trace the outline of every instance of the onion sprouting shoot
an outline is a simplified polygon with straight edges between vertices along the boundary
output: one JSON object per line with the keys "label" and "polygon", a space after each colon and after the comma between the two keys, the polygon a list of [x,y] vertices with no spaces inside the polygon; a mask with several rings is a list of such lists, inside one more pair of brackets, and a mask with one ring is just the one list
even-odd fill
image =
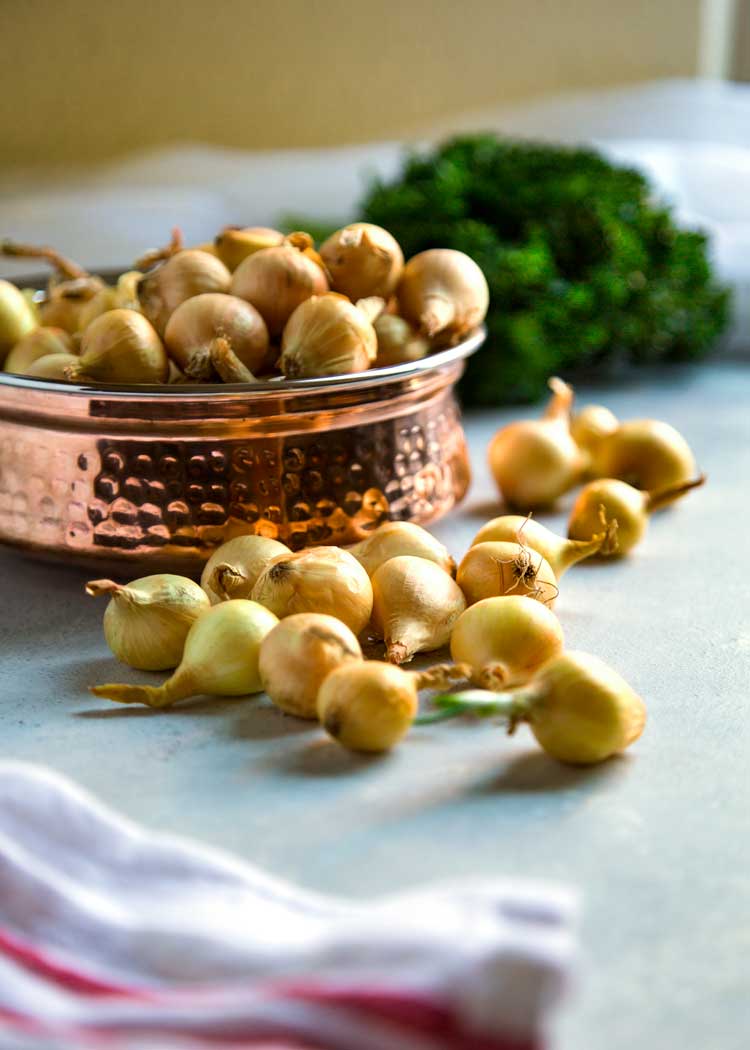
{"label": "onion sprouting shoot", "polygon": [[373,606],[372,611],[372,626],[374,633],[385,641],[388,660],[397,665],[411,660],[416,653],[436,650],[448,644],[453,627],[467,605],[461,589],[448,573],[438,565],[421,557],[403,555],[386,560],[372,575]]}
{"label": "onion sprouting shoot", "polygon": [[346,663],[363,660],[362,652],[357,638],[347,626],[335,617],[318,613],[300,613],[281,620],[268,634],[261,645],[259,667],[263,688],[273,702],[286,713],[303,718],[317,719],[316,703],[319,689],[325,679],[332,671]]}
{"label": "onion sprouting shoot", "polygon": [[625,555],[638,544],[646,532],[649,515],[654,511],[674,502],[692,489],[702,485],[706,477],[701,476],[684,483],[654,492],[645,492],[617,479],[608,478],[591,481],[581,489],[572,508],[568,524],[568,534],[570,538],[579,541],[591,540],[601,529],[602,513],[609,519],[617,521],[617,543],[614,549],[601,548],[600,555]]}
{"label": "onion sprouting shoot", "polygon": [[456,565],[444,545],[425,529],[415,523],[403,521],[389,521],[380,525],[359,543],[346,549],[364,566],[370,578],[385,561],[401,555],[409,555],[422,558],[435,563],[452,576],[455,576]]}
{"label": "onion sprouting shoot", "polygon": [[433,248],[419,253],[407,262],[397,289],[399,313],[423,334],[431,339],[439,336],[442,342],[455,342],[482,323],[486,315],[489,303],[489,292],[487,282],[479,266],[466,254],[452,249]]}
{"label": "onion sprouting shoot", "polygon": [[186,376],[198,380],[209,380],[214,373],[212,353],[219,339],[224,340],[242,364],[252,373],[261,368],[267,360],[269,351],[269,337],[265,323],[256,309],[249,303],[235,296],[222,293],[204,293],[190,298],[177,307],[167,323],[164,339],[168,352]]}
{"label": "onion sprouting shoot", "polygon": [[555,574],[550,565],[542,555],[524,543],[508,541],[485,541],[472,546],[458,565],[457,582],[464,593],[468,606],[486,598],[508,595],[526,596],[537,600],[552,608],[559,591]]}
{"label": "onion sprouting shoot", "polygon": [[118,659],[136,669],[155,671],[175,668],[181,661],[187,635],[197,618],[211,607],[209,599],[202,589],[190,579],[172,574],[157,574],[138,579],[125,586],[106,579],[91,581],[86,586],[86,592],[93,597],[107,595],[110,599],[104,614],[104,633],[108,646]]}
{"label": "onion sprouting shoot", "polygon": [[389,750],[399,742],[411,727],[418,710],[418,690],[422,688],[446,688],[449,682],[464,679],[471,672],[469,667],[440,665],[423,672],[409,672],[381,661],[355,661],[346,663],[330,673],[323,681],[317,696],[317,715],[326,732],[344,747],[352,750],[377,753]]}
{"label": "onion sprouting shoot", "polygon": [[322,269],[302,251],[288,244],[262,249],[247,257],[238,267],[231,279],[231,293],[251,303],[262,316],[272,337],[279,336],[293,313],[301,303],[313,296],[320,296],[328,291],[328,282]]}
{"label": "onion sprouting shoot", "polygon": [[387,299],[393,294],[403,271],[404,261],[403,254],[397,241],[386,229],[369,223],[357,222],[338,230],[325,241],[320,250],[321,257],[328,272],[332,289],[345,295],[353,301],[370,296],[378,296]]}
{"label": "onion sprouting shoot", "polygon": [[436,698],[437,714],[423,716],[416,724],[425,724],[465,714],[504,719],[511,734],[519,723],[527,723],[544,751],[561,762],[577,765],[589,765],[599,763],[624,750],[640,737],[646,722],[646,708],[643,701],[619,674],[597,657],[581,652],[567,651],[547,662],[528,683],[514,690],[498,693],[481,690],[470,690]]}
{"label": "onion sprouting shoot", "polygon": [[315,612],[334,616],[345,624],[358,636],[370,619],[373,602],[373,589],[367,574],[356,558],[344,550],[331,546],[321,546],[279,556],[260,573],[252,591],[252,598],[273,611],[280,619],[296,613]]}
{"label": "onion sprouting shoot", "polygon": [[588,461],[573,439],[570,430],[570,413],[574,390],[560,379],[554,377],[548,381],[553,394],[541,419],[516,421],[501,428],[494,436],[489,446],[488,455],[490,468],[502,496],[509,505],[526,511],[551,505],[578,481]]}
{"label": "onion sprouting shoot", "polygon": [[336,293],[310,297],[293,312],[284,329],[279,365],[285,376],[292,379],[345,374],[367,370],[375,360],[377,352],[377,339],[374,328],[365,311]]}
{"label": "onion sprouting shoot", "polygon": [[471,665],[473,683],[489,690],[502,689],[523,683],[533,676],[543,665],[563,651],[563,631],[555,614],[540,602],[517,596],[485,598],[470,606],[459,618],[452,631],[450,642],[451,656],[456,662]]}
{"label": "onion sprouting shoot", "polygon": [[261,642],[278,621],[274,614],[256,602],[238,599],[211,607],[196,620],[187,635],[182,661],[172,676],[160,687],[119,684],[107,684],[90,688],[94,695],[123,703],[138,703],[155,708],[167,707],[180,700],[203,694],[215,696],[241,696],[259,692],[262,688],[258,667]]}
{"label": "onion sprouting shoot", "polygon": [[291,553],[283,543],[261,535],[242,535],[230,539],[215,550],[204,566],[201,577],[201,585],[212,605],[235,598],[250,598],[254,586],[261,572],[270,565],[275,558]]}
{"label": "onion sprouting shoot", "polygon": [[491,520],[480,529],[472,542],[472,546],[485,542],[496,541],[514,542],[527,546],[543,556],[552,569],[557,580],[573,565],[586,558],[596,555],[613,553],[617,546],[617,522],[608,520],[600,513],[599,530],[590,539],[582,541],[561,537],[530,516],[506,515]]}
{"label": "onion sprouting shoot", "polygon": [[684,437],[670,424],[657,420],[637,419],[624,422],[599,443],[592,461],[595,476],[623,480],[637,488],[653,492],[682,484],[696,477],[698,472],[694,456]]}

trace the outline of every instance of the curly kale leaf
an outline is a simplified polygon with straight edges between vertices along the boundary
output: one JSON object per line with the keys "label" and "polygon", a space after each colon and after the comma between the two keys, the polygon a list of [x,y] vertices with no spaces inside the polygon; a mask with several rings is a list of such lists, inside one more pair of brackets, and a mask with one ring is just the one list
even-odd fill
{"label": "curly kale leaf", "polygon": [[698,358],[708,351],[728,321],[729,293],[714,280],[703,233],[678,229],[669,210],[654,200],[647,180],[637,171],[614,166],[595,151],[509,141],[488,134],[456,138],[432,152],[408,158],[402,176],[392,183],[376,183],[363,203],[363,218],[388,228],[400,241],[407,257],[432,246],[453,247],[473,256],[486,274],[491,294],[487,344],[469,363],[461,386],[465,402],[486,405],[534,399],[544,393],[546,379],[554,371],[573,376],[584,367],[628,360],[636,362]]}

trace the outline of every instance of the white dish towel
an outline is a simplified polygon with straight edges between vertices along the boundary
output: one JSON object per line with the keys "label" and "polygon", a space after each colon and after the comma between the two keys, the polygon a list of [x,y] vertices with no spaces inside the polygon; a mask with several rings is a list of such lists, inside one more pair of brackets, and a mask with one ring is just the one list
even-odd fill
{"label": "white dish towel", "polygon": [[230,1048],[331,1050],[536,1050],[545,1045],[546,1017],[565,984],[573,949],[573,902],[567,892],[515,883],[456,883],[362,904],[308,894],[210,848],[143,830],[105,808],[77,786],[44,767],[0,761],[0,1046],[2,1050]]}

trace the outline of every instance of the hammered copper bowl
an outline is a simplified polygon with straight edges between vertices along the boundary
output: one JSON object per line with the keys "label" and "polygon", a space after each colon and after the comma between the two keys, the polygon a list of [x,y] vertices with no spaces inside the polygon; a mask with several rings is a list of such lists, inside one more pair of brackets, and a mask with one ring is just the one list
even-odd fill
{"label": "hammered copper bowl", "polygon": [[76,386],[0,374],[0,542],[37,553],[126,573],[164,570],[195,572],[220,542],[247,532],[278,538],[295,550],[309,545],[354,543],[387,518],[427,523],[446,513],[464,496],[470,479],[469,460],[454,391],[466,358],[484,342],[485,330],[477,330],[459,345],[416,362],[343,377],[237,385],[108,387]]}

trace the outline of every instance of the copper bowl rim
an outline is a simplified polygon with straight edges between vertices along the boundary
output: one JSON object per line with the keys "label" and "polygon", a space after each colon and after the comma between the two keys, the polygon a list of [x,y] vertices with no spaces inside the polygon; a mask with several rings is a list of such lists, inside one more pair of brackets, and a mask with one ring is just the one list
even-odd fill
{"label": "copper bowl rim", "polygon": [[[485,326],[479,326],[457,344],[430,354],[418,361],[370,369],[364,372],[350,373],[338,376],[291,380],[280,377],[254,383],[238,384],[194,384],[186,385],[146,384],[76,384],[18,376],[0,371],[0,386],[12,387],[56,393],[63,395],[114,395],[153,399],[180,397],[197,394],[219,401],[232,394],[252,395],[257,394],[268,396],[275,388],[289,393],[316,392],[332,392],[343,389],[367,388],[397,380],[408,379],[467,358],[481,346],[487,335]],[[44,294],[40,287],[45,279],[37,274],[31,277],[8,278],[18,286],[36,288],[40,297]],[[105,280],[120,272],[103,270],[96,273]]]}

